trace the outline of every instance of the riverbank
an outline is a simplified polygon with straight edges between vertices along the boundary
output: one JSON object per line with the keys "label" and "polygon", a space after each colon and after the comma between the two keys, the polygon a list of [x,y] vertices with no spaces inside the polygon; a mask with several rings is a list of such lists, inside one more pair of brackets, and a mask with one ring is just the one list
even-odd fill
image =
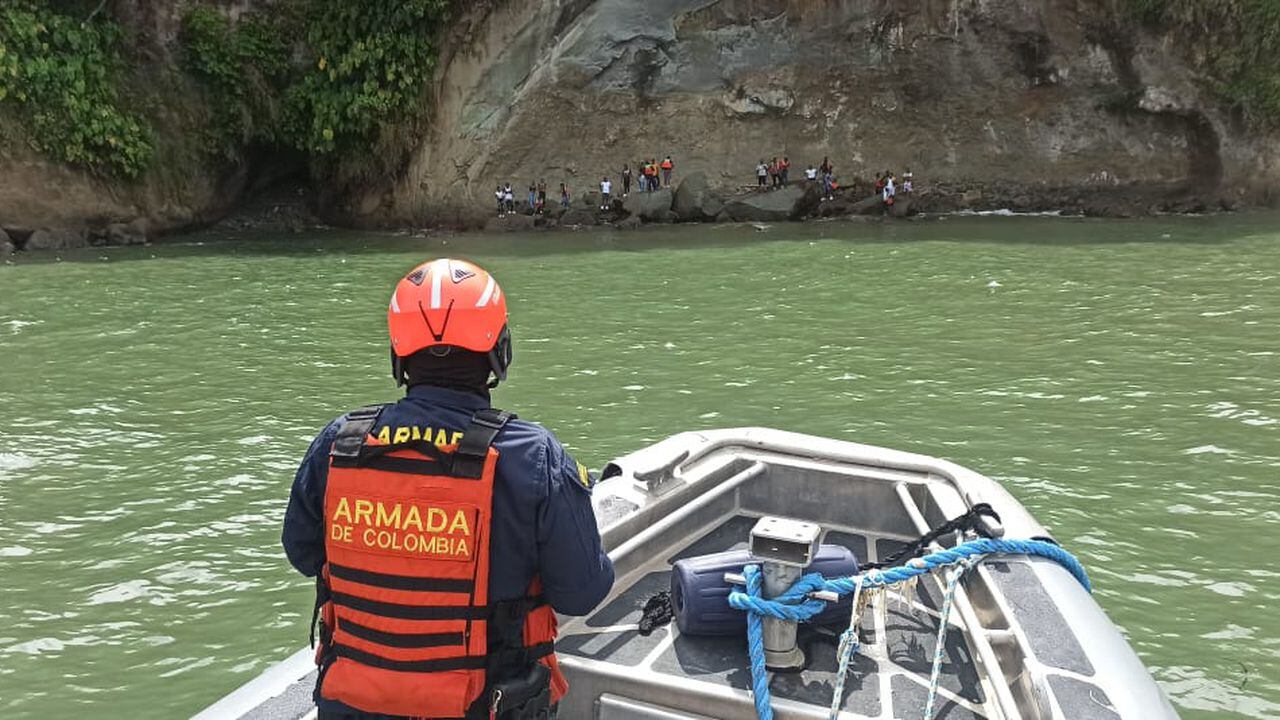
{"label": "riverbank", "polygon": [[[0,62],[8,78],[0,86],[0,201],[0,250],[130,244],[235,218],[284,177],[307,188],[304,221],[362,229],[418,228],[477,229],[490,226],[494,185],[546,181],[553,197],[561,181],[579,193],[608,175],[618,189],[622,163],[672,156],[678,178],[703,173],[733,217],[849,217],[867,210],[855,195],[809,209],[736,196],[760,159],[786,155],[798,165],[830,155],[843,182],[892,168],[917,170],[914,212],[1014,210],[1114,217],[1276,206],[1280,194],[1280,96],[1267,95],[1275,51],[1254,20],[1258,0],[1213,0],[1213,28],[1173,9],[1184,0],[1133,3],[1008,0],[910,5],[859,2],[632,0],[482,0],[450,3],[447,18],[433,10],[393,27],[400,3],[380,0],[345,21],[347,4],[331,0],[249,0],[235,5],[128,0],[74,14],[64,6],[37,0],[1,12],[7,34],[23,38]],[[706,208],[695,219],[659,202],[588,218],[575,198],[573,224],[717,220]],[[394,38],[412,62],[364,53],[360,42],[332,41],[349,35]],[[103,122],[80,117],[85,107],[109,114]],[[80,77],[90,65],[112,71]]]}
{"label": "riverbank", "polygon": [[746,189],[727,192],[711,188],[704,174],[696,173],[666,189],[635,193],[612,200],[608,208],[602,210],[600,193],[591,191],[564,207],[557,205],[537,214],[525,202],[516,211],[461,224],[456,229],[484,229],[491,232],[610,225],[627,228],[645,224],[664,224],[682,222],[783,222],[822,219],[905,218],[921,214],[941,214],[1006,211],[1023,214],[1053,214],[1092,217],[1125,218],[1171,214],[1197,214],[1238,210],[1240,206],[1225,199],[1200,197],[1179,187],[1124,186],[1098,183],[1087,187],[1018,186],[988,184],[927,186],[896,194],[893,204],[886,204],[869,182],[855,181],[836,190],[832,198],[824,199],[817,181],[799,181],[777,189]]}
{"label": "riverbank", "polygon": [[[1093,185],[1086,187],[1011,186],[983,183],[918,187],[911,193],[898,192],[893,206],[886,206],[868,182],[857,181],[836,190],[832,200],[823,201],[818,183],[801,180],[779,189],[714,189],[701,172],[674,181],[674,187],[614,199],[607,210],[602,210],[599,192],[587,192],[575,198],[567,208],[555,203],[538,215],[522,202],[516,212],[502,215],[474,207],[451,215],[443,222],[392,226],[383,229],[431,233],[470,232],[574,231],[598,226],[622,229],[677,223],[777,223],[823,221],[899,220],[922,215],[977,214],[1036,214],[1108,218],[1228,212],[1250,209],[1219,198],[1202,198],[1178,188]],[[219,232],[297,234],[332,228],[314,209],[314,196],[303,183],[289,182],[261,191],[222,218],[177,232],[148,234],[145,222],[103,224],[92,230],[0,228],[0,257],[23,251],[67,251],[92,247],[139,245],[165,237],[181,236],[209,229]]]}

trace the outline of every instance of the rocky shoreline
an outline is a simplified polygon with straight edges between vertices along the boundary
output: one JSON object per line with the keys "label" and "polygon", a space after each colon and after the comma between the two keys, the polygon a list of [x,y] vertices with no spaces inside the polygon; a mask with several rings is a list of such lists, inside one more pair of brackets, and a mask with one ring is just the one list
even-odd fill
{"label": "rocky shoreline", "polygon": [[[600,193],[592,191],[577,196],[567,209],[556,204],[539,216],[526,207],[501,217],[473,210],[451,213],[449,222],[412,226],[414,230],[512,232],[561,229],[568,230],[605,226],[621,229],[676,223],[771,223],[833,220],[901,219],[915,216],[1008,211],[1015,214],[1059,214],[1065,216],[1127,218],[1159,215],[1227,212],[1243,209],[1227,200],[1201,198],[1181,187],[1103,185],[1088,187],[1023,186],[992,184],[941,184],[922,187],[911,193],[899,193],[893,206],[887,208],[868,182],[856,181],[837,190],[834,199],[823,202],[818,182],[802,180],[779,189],[713,189],[704,173],[696,172],[659,191],[632,193],[624,198],[615,198],[608,210],[602,210]],[[298,233],[331,227],[313,210],[314,194],[300,184],[285,184],[257,196],[218,221],[203,226],[235,231],[247,230]],[[0,227],[0,257],[27,251],[67,251],[94,247],[141,245],[154,239],[143,220],[78,229],[41,228],[33,230]],[[387,226],[386,230],[409,229],[404,226]]]}
{"label": "rocky shoreline", "polygon": [[779,222],[833,219],[904,218],[924,214],[1007,211],[1018,214],[1059,214],[1068,216],[1127,218],[1158,215],[1233,211],[1241,208],[1227,201],[1202,199],[1178,186],[1169,187],[1102,185],[1087,188],[1077,187],[977,185],[936,185],[897,195],[895,205],[886,206],[868,182],[855,182],[836,191],[834,199],[823,201],[817,181],[796,181],[781,189],[740,190],[730,193],[711,188],[704,174],[694,173],[671,187],[652,192],[635,192],[624,198],[613,200],[610,209],[600,210],[600,193],[588,192],[573,201],[568,208],[556,206],[539,215],[528,209],[455,228],[498,232],[608,225],[625,229],[642,225],[697,222]]}

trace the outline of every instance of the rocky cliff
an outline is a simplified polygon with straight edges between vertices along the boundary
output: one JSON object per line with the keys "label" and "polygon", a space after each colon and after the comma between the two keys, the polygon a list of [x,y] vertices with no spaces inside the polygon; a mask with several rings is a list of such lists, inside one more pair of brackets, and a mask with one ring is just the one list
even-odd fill
{"label": "rocky cliff", "polygon": [[[861,185],[880,171],[912,169],[917,177],[916,210],[1007,207],[1126,214],[1280,203],[1280,134],[1228,107],[1205,72],[1205,55],[1172,31],[1126,19],[1113,0],[521,0],[459,2],[440,42],[434,74],[425,85],[413,130],[379,146],[378,172],[343,173],[332,164],[311,163],[317,211],[333,222],[365,226],[421,225],[478,226],[488,218],[496,183],[567,182],[578,196],[642,158],[672,154],[680,177],[699,172],[719,196],[751,182],[758,159],[786,155],[797,169],[829,155],[844,186]],[[178,9],[195,3],[118,0],[111,4],[167,100],[150,111],[156,125],[155,159],[150,170],[131,180],[67,167],[36,153],[1,109],[0,225],[21,241],[37,228],[61,228],[114,241],[215,220],[235,207],[251,189],[297,166],[260,147],[241,146],[229,161],[196,152],[190,140],[206,130],[212,109],[187,76],[162,69],[177,62]],[[279,1],[209,3],[235,18]],[[673,207],[668,217],[698,217]]]}
{"label": "rocky cliff", "polygon": [[756,160],[785,154],[797,165],[830,156],[842,179],[871,178],[878,170],[912,168],[926,205],[1081,210],[1110,214],[1275,203],[1280,171],[1280,137],[1253,129],[1218,103],[1176,39],[1117,21],[1115,8],[1087,0],[667,0],[508,0],[478,4],[461,19],[446,46],[434,92],[432,129],[400,178],[354,191],[337,207],[343,220],[361,224],[467,222],[488,210],[494,184],[509,180],[522,188],[540,177],[586,189],[627,162],[672,153],[682,174],[701,170],[718,186],[750,185]]}

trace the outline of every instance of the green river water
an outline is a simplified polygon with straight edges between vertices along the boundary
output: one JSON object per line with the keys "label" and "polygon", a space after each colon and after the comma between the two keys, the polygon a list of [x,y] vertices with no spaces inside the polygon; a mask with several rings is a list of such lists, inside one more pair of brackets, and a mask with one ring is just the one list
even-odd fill
{"label": "green river water", "polygon": [[289,567],[278,544],[279,526],[296,462],[316,431],[338,412],[395,395],[387,374],[383,319],[392,283],[415,262],[444,252],[475,258],[499,277],[510,299],[517,361],[495,403],[545,423],[590,466],[684,429],[764,424],[944,456],[1001,480],[1090,568],[1101,601],[1186,718],[1280,717],[1280,218],[1274,214],[1119,221],[1036,218],[948,218],[889,224],[671,228],[648,231],[435,238],[329,232],[303,237],[205,235],[150,247],[86,251],[61,258],[27,256],[0,268],[0,710],[3,717],[185,717],[305,644],[313,586]]}

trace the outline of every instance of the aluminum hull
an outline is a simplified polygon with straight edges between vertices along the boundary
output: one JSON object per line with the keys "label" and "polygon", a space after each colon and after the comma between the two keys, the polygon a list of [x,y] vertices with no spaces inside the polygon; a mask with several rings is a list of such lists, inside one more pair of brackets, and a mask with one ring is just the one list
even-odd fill
{"label": "aluminum hull", "polygon": [[[744,546],[755,518],[774,514],[822,524],[826,542],[847,545],[862,560],[877,560],[976,503],[987,502],[1000,514],[1005,538],[1028,538],[1050,534],[997,482],[949,462],[917,454],[761,428],[745,428],[683,433],[608,463],[594,493],[597,520],[618,577],[609,599],[587,618],[562,618],[558,653],[572,689],[561,705],[560,718],[612,720],[755,719],[745,639],[681,637],[673,624],[645,638],[635,630],[644,600],[668,585],[670,563],[679,558]],[[957,596],[946,640],[936,717],[963,719],[1157,720],[1178,717],[1134,652],[1093,599],[1066,570],[1042,558],[991,558],[966,575]],[[845,686],[841,718],[921,718],[933,659],[942,589],[937,579],[925,579],[906,591],[878,596],[860,621],[861,648]],[[204,718],[302,718],[308,716],[314,674],[309,651],[301,651],[196,716]],[[834,687],[835,639],[816,629],[801,633],[811,662],[803,672],[773,676],[774,714],[781,720],[825,718]]]}

